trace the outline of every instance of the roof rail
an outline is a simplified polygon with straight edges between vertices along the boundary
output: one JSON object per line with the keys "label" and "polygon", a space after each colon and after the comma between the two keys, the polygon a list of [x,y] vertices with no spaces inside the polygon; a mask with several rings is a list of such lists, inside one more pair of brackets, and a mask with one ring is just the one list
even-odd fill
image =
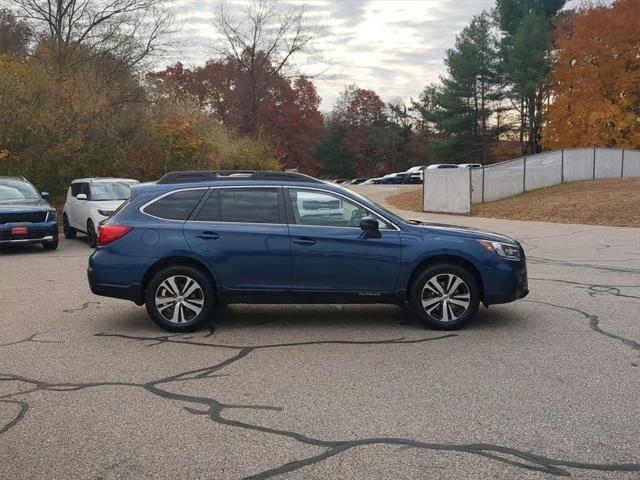
{"label": "roof rail", "polygon": [[158,184],[166,184],[189,183],[223,180],[265,180],[322,183],[322,181],[310,176],[293,172],[265,171],[235,170],[220,170],[214,171],[196,170],[194,171],[176,171],[167,173],[156,182]]}

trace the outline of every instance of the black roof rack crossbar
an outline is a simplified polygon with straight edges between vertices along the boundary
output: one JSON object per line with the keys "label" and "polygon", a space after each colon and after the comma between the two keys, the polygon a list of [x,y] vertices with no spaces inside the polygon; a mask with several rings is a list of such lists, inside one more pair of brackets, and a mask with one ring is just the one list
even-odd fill
{"label": "black roof rack crossbar", "polygon": [[294,172],[264,171],[234,170],[219,170],[215,171],[198,170],[194,171],[176,171],[167,173],[156,182],[158,184],[166,184],[189,183],[223,180],[264,180],[323,183],[319,180],[310,176]]}

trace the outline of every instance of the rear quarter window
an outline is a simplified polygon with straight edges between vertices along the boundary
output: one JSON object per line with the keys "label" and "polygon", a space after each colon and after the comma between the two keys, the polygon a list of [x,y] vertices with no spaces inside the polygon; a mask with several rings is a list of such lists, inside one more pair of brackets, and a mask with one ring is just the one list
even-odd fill
{"label": "rear quarter window", "polygon": [[186,220],[191,214],[207,190],[205,189],[192,189],[177,192],[167,195],[144,207],[143,212],[149,215],[160,218],[170,220]]}

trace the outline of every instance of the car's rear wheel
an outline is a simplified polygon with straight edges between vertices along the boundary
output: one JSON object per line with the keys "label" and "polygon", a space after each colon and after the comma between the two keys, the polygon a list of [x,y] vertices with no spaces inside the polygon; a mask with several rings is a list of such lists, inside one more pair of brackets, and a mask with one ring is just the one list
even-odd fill
{"label": "car's rear wheel", "polygon": [[210,319],[215,303],[215,294],[210,279],[198,269],[188,266],[172,266],[157,272],[148,283],[145,294],[145,300],[147,311],[154,322],[164,329],[173,332],[186,332],[195,330]]}
{"label": "car's rear wheel", "polygon": [[94,224],[92,220],[88,220],[87,225],[87,231],[88,245],[92,248],[96,248],[97,244],[97,233]]}
{"label": "car's rear wheel", "polygon": [[476,279],[466,268],[452,263],[440,263],[428,267],[417,276],[410,289],[409,300],[410,305],[415,314],[429,327],[440,330],[450,330],[460,328],[475,316],[480,302],[480,288]]}
{"label": "car's rear wheel", "polygon": [[63,213],[63,229],[64,235],[66,239],[75,239],[77,233],[76,229],[70,226],[67,215]]}

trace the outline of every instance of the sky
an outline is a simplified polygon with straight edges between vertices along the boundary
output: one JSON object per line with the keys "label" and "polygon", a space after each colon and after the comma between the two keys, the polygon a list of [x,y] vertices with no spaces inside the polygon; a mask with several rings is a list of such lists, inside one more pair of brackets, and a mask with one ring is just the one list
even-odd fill
{"label": "sky", "polygon": [[[427,84],[437,81],[445,71],[443,60],[446,50],[454,45],[455,37],[469,22],[474,15],[494,6],[493,0],[311,0],[307,1],[282,1],[283,7],[305,5],[306,21],[321,28],[324,32],[314,43],[316,55],[297,59],[297,67],[301,72],[312,76],[322,100],[320,110],[326,112],[331,110],[339,94],[346,85],[355,84],[359,87],[374,90],[385,101],[401,98],[406,101],[417,97]],[[180,49],[164,60],[168,63],[179,61],[190,66],[201,64],[216,55],[220,40],[214,26],[216,12],[219,2],[215,0],[175,0],[173,5],[182,43]],[[225,2],[231,11],[239,11],[245,2],[239,0]]]}

